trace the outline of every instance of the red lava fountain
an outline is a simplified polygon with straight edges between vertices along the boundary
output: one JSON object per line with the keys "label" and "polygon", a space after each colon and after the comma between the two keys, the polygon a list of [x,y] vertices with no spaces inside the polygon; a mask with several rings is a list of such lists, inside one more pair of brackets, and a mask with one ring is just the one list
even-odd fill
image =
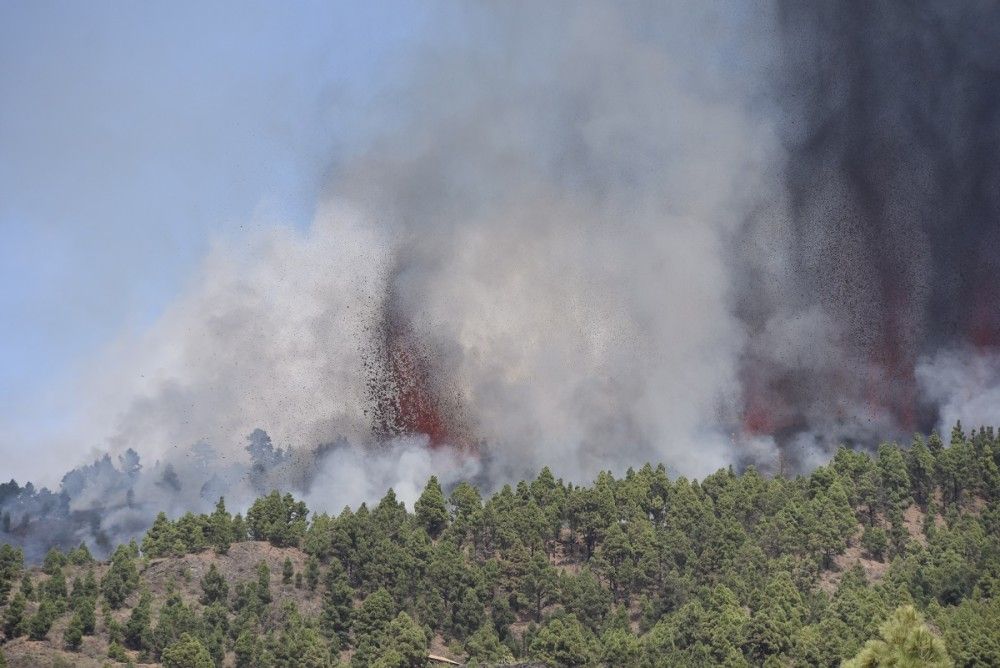
{"label": "red lava fountain", "polygon": [[372,408],[371,421],[374,434],[382,439],[405,435],[426,435],[432,447],[453,447],[463,450],[470,450],[470,440],[461,421],[458,403],[444,396],[434,376],[434,359],[428,350],[420,345],[411,326],[399,315],[387,317],[382,329],[375,360],[370,365],[369,389]]}

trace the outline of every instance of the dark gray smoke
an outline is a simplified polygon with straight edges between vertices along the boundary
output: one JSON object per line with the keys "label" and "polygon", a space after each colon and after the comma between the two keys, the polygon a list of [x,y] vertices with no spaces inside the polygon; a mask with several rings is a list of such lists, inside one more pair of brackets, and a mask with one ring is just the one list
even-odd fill
{"label": "dark gray smoke", "polygon": [[[789,255],[776,289],[769,281],[775,277],[749,266],[750,281],[741,296],[742,312],[752,334],[743,373],[749,392],[746,425],[752,430],[775,434],[788,443],[804,432],[826,443],[844,438],[863,444],[938,426],[939,406],[935,380],[917,367],[930,368],[936,355],[974,357],[1000,345],[1000,155],[1000,6],[991,2],[876,3],[849,1],[833,3],[779,2],[776,29],[781,41],[779,77],[774,84],[780,101],[782,138],[787,154],[783,169],[788,219],[784,237]],[[795,320],[816,322],[807,358],[769,354],[775,349],[774,323]]]}
{"label": "dark gray smoke", "polygon": [[689,476],[749,461],[767,469],[810,467],[842,441],[866,447],[959,417],[969,423],[1000,421],[996,402],[968,398],[999,396],[1000,292],[999,81],[1000,12],[993,3],[778,3],[742,10],[723,3],[510,3],[463,9],[443,17],[435,48],[415,56],[411,77],[381,113],[391,129],[360,154],[339,161],[311,229],[300,233],[281,226],[217,246],[196,282],[147,334],[116,345],[86,387],[91,419],[71,436],[125,457],[131,447],[144,461],[103,459],[66,477],[59,494],[18,491],[4,500],[17,541],[30,542],[43,515],[65,540],[103,545],[139,532],[157,511],[208,510],[222,493],[235,510],[272,485],[299,492],[318,510],[378,498],[389,485],[410,502],[431,472],[446,482],[473,478],[490,488],[546,465],[572,480],[656,459]]}

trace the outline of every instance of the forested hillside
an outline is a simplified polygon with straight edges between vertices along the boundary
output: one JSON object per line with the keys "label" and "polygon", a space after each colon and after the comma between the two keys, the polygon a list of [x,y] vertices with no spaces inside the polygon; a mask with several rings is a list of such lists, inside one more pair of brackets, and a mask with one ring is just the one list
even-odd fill
{"label": "forested hillside", "polygon": [[421,666],[444,658],[474,666],[522,662],[561,666],[753,666],[1000,665],[1000,438],[989,428],[966,435],[957,426],[946,446],[935,434],[905,447],[882,445],[874,456],[841,448],[829,464],[796,479],[722,469],[700,481],[669,478],[663,465],[630,470],[621,479],[604,472],[589,487],[566,484],[545,468],[535,477],[485,498],[465,482],[446,493],[432,477],[414,508],[406,509],[390,489],[377,505],[312,516],[303,503],[277,492],[258,500],[245,515],[230,515],[221,499],[214,514],[171,519],[161,514],[140,544],[121,545],[108,563],[95,563],[84,546],[68,554],[52,550],[41,568],[25,568],[18,550],[5,545],[0,553],[0,594],[5,659],[11,666],[159,663],[165,666]]}

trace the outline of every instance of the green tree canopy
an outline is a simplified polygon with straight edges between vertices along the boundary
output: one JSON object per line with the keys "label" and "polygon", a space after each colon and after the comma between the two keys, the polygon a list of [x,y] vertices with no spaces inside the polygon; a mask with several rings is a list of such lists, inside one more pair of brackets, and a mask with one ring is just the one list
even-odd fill
{"label": "green tree canopy", "polygon": [[304,502],[296,501],[291,494],[282,495],[275,490],[265,497],[256,500],[247,514],[246,520],[250,535],[253,540],[265,540],[276,546],[296,546],[305,533],[308,510]]}
{"label": "green tree canopy", "polygon": [[437,538],[447,525],[448,521],[448,514],[444,495],[436,476],[431,476],[414,507],[417,523],[425,529],[432,538]]}
{"label": "green tree canopy", "polygon": [[953,663],[947,653],[944,642],[927,627],[921,615],[911,606],[903,606],[896,609],[890,617],[879,629],[879,638],[868,641],[857,656],[843,663],[843,668],[874,668],[887,667],[910,668],[949,668]]}
{"label": "green tree canopy", "polygon": [[178,640],[163,650],[161,657],[161,662],[164,668],[214,668],[215,664],[208,649],[195,637],[185,632]]}

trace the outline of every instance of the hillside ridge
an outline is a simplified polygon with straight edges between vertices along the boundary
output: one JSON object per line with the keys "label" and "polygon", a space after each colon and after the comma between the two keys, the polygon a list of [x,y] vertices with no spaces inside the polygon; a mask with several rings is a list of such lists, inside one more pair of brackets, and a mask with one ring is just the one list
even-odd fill
{"label": "hillside ridge", "polygon": [[411,510],[390,489],[378,504],[314,515],[291,495],[274,492],[256,501],[245,516],[229,514],[222,498],[212,514],[157,518],[142,540],[119,546],[107,562],[95,562],[84,545],[66,554],[52,549],[41,566],[26,567],[16,548],[0,547],[3,654],[8,665],[319,666],[416,666],[453,661],[458,665],[704,665],[835,666],[857,655],[888,650],[894,637],[921,637],[930,665],[1000,665],[1000,642],[993,632],[1000,620],[1000,475],[1000,439],[988,428],[966,435],[956,428],[947,447],[935,434],[905,447],[885,444],[873,455],[841,448],[828,464],[795,479],[722,469],[700,481],[668,477],[663,466],[646,465],[619,478],[602,472],[589,487],[564,483],[544,468],[535,479],[504,487],[486,499],[467,482],[445,492],[433,476]]}

